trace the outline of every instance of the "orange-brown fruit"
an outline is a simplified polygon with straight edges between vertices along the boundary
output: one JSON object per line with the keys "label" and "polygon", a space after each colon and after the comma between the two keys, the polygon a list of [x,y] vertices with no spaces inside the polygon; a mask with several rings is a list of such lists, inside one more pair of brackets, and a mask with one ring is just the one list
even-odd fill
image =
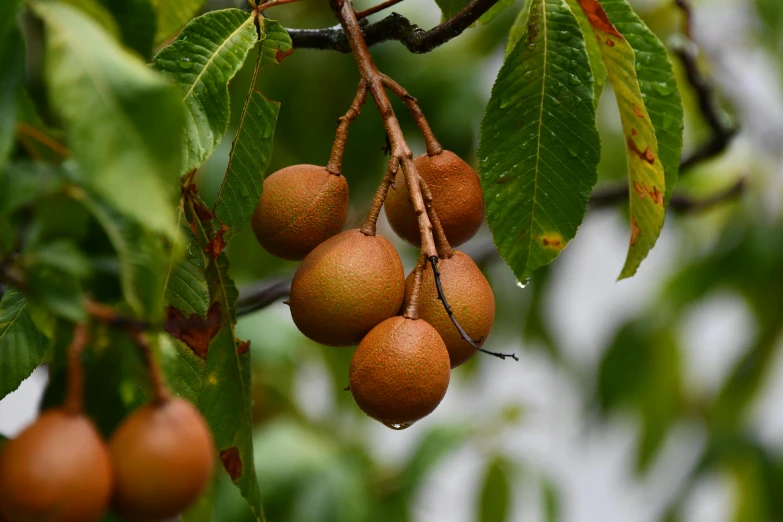
{"label": "orange-brown fruit", "polygon": [[[492,329],[495,315],[495,301],[493,292],[488,282],[478,267],[468,255],[459,251],[455,251],[451,258],[439,260],[438,265],[443,291],[455,317],[467,334],[474,340],[482,339],[477,345],[483,344]],[[457,367],[472,357],[478,351],[461,337],[457,329],[452,322],[439,299],[431,266],[427,264],[422,274],[422,284],[419,296],[419,311],[420,317],[430,323],[440,334],[449,352],[452,368]],[[413,284],[413,272],[406,279],[406,301],[412,290]]]}
{"label": "orange-brown fruit", "polygon": [[52,409],[45,412],[15,439],[11,440],[4,445],[0,467],[0,508],[7,521],[12,522],[45,520],[49,522],[90,522],[99,520],[108,508],[112,489],[112,471],[108,449],[91,421],[83,415],[66,412],[60,409]]}
{"label": "orange-brown fruit", "polygon": [[[416,158],[414,162],[419,175],[425,180],[432,194],[434,207],[448,240],[452,246],[460,245],[473,237],[480,227],[483,219],[483,198],[479,179],[477,174],[466,162],[450,151],[445,151],[435,156],[422,155]],[[416,246],[420,246],[420,232],[404,175],[401,168],[397,174],[395,182],[396,190],[389,190],[385,204],[386,215],[394,231],[403,239]]]}
{"label": "orange-brown fruit", "polygon": [[158,405],[147,405],[134,412],[117,428],[110,441],[110,449],[115,478],[114,506],[123,519],[137,521],[158,521],[174,517],[183,511],[195,501],[206,487],[212,475],[215,457],[212,440],[208,427],[198,411],[185,399],[175,398]]}
{"label": "orange-brown fruit", "polygon": [[359,408],[369,416],[395,429],[400,429],[408,426],[431,413],[438,405],[446,394],[450,378],[450,367],[448,353],[440,336],[430,324],[421,319],[414,320],[398,316],[386,320],[371,330],[362,340],[353,356],[349,371],[350,379],[350,390]]}
{"label": "orange-brown fruit", "polygon": [[253,230],[259,243],[269,252],[278,257],[289,260],[301,260],[318,245],[341,231],[346,220],[348,209],[348,185],[344,176],[332,174],[321,166],[303,164],[286,167],[265,178],[262,194],[251,221]]}
{"label": "orange-brown fruit", "polygon": [[293,279],[289,303],[293,320],[301,332],[314,341],[331,346],[346,346],[356,344],[374,327],[399,311],[404,295],[404,272],[399,255],[387,239],[379,235],[367,236],[357,229],[343,232],[321,244],[307,256],[299,267]]}

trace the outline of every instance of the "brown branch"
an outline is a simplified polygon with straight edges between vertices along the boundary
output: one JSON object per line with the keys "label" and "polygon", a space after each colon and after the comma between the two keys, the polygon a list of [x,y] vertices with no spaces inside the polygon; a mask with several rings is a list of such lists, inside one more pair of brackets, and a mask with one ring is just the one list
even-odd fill
{"label": "brown branch", "polygon": [[238,317],[244,316],[267,307],[290,294],[292,275],[262,280],[254,284],[244,287],[240,290],[236,305],[236,313]]}
{"label": "brown branch", "polygon": [[366,82],[362,79],[359,83],[356,95],[349,109],[346,114],[340,117],[338,126],[329,161],[326,167],[327,171],[338,176],[341,174],[342,160],[347,139],[349,126],[359,115],[361,110],[361,106],[365,103],[368,89]]}
{"label": "brown branch", "polygon": [[368,236],[372,236],[376,235],[376,224],[388,192],[389,187],[393,184],[399,168],[399,157],[393,155],[389,162],[388,168],[383,180],[377,191],[372,203],[366,219],[360,230],[364,234]]}
{"label": "brown branch", "polygon": [[372,7],[356,13],[357,19],[362,19],[402,2],[404,0],[388,0]]}
{"label": "brown branch", "polygon": [[[745,192],[747,185],[747,180],[744,176],[726,189],[718,192],[703,199],[694,199],[688,195],[678,194],[671,195],[670,208],[674,211],[681,214],[699,213],[710,209],[722,203],[735,199]],[[628,187],[624,185],[618,185],[594,192],[590,200],[590,207],[597,209],[610,207],[628,198]]]}
{"label": "brown branch", "polygon": [[[429,52],[459,35],[472,25],[486,12],[496,4],[498,0],[472,0],[458,13],[428,31],[422,29],[401,15],[394,13],[377,22],[368,25],[361,29],[365,41],[368,46],[391,40],[399,41],[412,53],[420,54]],[[287,29],[292,39],[294,47],[337,51],[345,53],[352,52],[344,30],[339,26],[321,29]]]}
{"label": "brown branch", "polygon": [[433,156],[442,153],[443,149],[435,137],[432,130],[415,98],[408,93],[401,85],[386,75],[382,75],[383,84],[403,101],[416,122],[425,141],[428,155]]}
{"label": "brown branch", "polygon": [[81,355],[88,342],[88,333],[86,325],[80,324],[75,327],[72,340],[67,349],[68,366],[67,371],[68,380],[65,398],[63,405],[63,410],[70,415],[77,415],[82,413],[83,405],[84,375],[81,363]]}
{"label": "brown branch", "polygon": [[19,122],[16,126],[17,133],[27,136],[37,141],[59,155],[64,158],[70,156],[70,151],[56,140],[32,126],[23,122]]}
{"label": "brown branch", "polygon": [[273,0],[261,4],[256,7],[256,12],[260,14],[267,9],[281,5],[298,2],[302,0]]}
{"label": "brown branch", "polygon": [[418,174],[412,157],[412,153],[406,142],[400,126],[384,88],[382,76],[374,62],[365,41],[350,0],[330,0],[331,7],[340,22],[353,53],[361,76],[366,83],[382,119],[392,147],[392,155],[398,157],[409,188],[411,198],[418,222],[422,243],[422,251],[428,257],[437,255],[432,234],[431,224],[426,212],[418,180]]}

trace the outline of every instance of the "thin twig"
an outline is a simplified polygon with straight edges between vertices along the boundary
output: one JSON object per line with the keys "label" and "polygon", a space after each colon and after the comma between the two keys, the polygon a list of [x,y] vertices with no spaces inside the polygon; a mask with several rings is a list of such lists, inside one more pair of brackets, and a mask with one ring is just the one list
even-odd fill
{"label": "thin twig", "polygon": [[429,260],[432,268],[437,291],[438,297],[442,302],[445,309],[450,319],[459,332],[462,338],[467,342],[475,349],[483,353],[497,357],[503,360],[509,357],[517,361],[519,360],[515,354],[511,353],[507,354],[489,351],[484,349],[477,343],[481,343],[484,339],[474,340],[466,333],[457,320],[452,311],[450,306],[447,301],[441,283],[440,274],[437,268],[438,256],[430,256]]}
{"label": "thin twig", "polygon": [[377,220],[379,216],[388,192],[389,187],[393,184],[399,168],[400,160],[399,156],[392,156],[390,160],[386,173],[377,191],[372,203],[366,219],[360,230],[364,235],[371,236],[376,235],[376,230]]}
{"label": "thin twig", "polygon": [[423,136],[426,146],[428,155],[433,156],[443,152],[443,147],[439,144],[416,99],[411,95],[398,83],[386,75],[382,75],[383,84],[403,101],[413,117]]}
{"label": "thin twig", "polygon": [[683,27],[682,31],[689,39],[693,40],[692,27],[692,10],[690,5],[687,0],[675,0],[675,5],[682,10],[684,15],[683,20]]}
{"label": "thin twig", "polygon": [[388,0],[372,7],[356,13],[357,19],[362,19],[402,2],[404,0]]}
{"label": "thin twig", "polygon": [[64,158],[70,156],[70,151],[56,140],[50,137],[29,124],[20,121],[16,126],[17,133],[30,137]]}
{"label": "thin twig", "polygon": [[[428,31],[422,29],[400,14],[393,13],[379,21],[362,28],[364,39],[368,46],[391,40],[399,41],[412,53],[420,54],[429,52],[456,37],[470,27],[486,12],[499,1],[497,0],[472,0],[458,13]],[[320,29],[287,29],[291,37],[295,48],[304,48],[330,50],[346,53],[351,52],[344,30],[339,26]]]}
{"label": "thin twig", "polygon": [[383,84],[382,76],[374,62],[365,41],[350,0],[330,0],[331,7],[341,24],[353,53],[361,76],[366,83],[382,119],[392,147],[392,155],[398,157],[408,185],[421,236],[422,250],[427,257],[437,256],[430,222],[427,215],[418,181],[418,174],[412,157],[413,155],[405,139]]}
{"label": "thin twig", "polygon": [[367,83],[362,79],[359,83],[355,97],[349,109],[344,115],[340,117],[338,126],[329,161],[326,167],[327,171],[338,176],[341,174],[342,160],[347,139],[349,126],[359,115],[362,107],[366,100],[368,90]]}
{"label": "thin twig", "polygon": [[88,342],[88,333],[86,325],[80,324],[75,327],[72,340],[67,349],[67,356],[68,360],[67,375],[68,379],[65,399],[63,405],[63,410],[70,415],[76,415],[82,413],[83,405],[84,375],[81,363],[81,355]]}
{"label": "thin twig", "polygon": [[298,2],[302,0],[272,0],[259,5],[256,8],[256,12],[260,14],[262,12],[269,8],[275,7],[281,5]]}
{"label": "thin twig", "polygon": [[130,332],[155,331],[163,331],[163,325],[155,325],[149,322],[126,316],[117,311],[113,308],[88,298],[83,300],[83,306],[88,315],[94,319],[104,323],[113,328],[125,330]]}

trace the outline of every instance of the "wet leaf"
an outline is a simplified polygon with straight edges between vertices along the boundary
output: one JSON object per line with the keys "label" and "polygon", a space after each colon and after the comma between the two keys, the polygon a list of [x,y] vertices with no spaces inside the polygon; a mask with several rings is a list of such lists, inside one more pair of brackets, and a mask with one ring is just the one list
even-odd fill
{"label": "wet leaf", "polygon": [[180,155],[174,153],[181,139],[182,108],[175,91],[135,56],[123,49],[94,21],[71,6],[55,1],[40,1],[33,4],[35,11],[44,21],[46,28],[45,74],[53,107],[65,123],[69,136],[69,146],[84,172],[86,182],[119,212],[156,231],[171,235],[175,232],[173,206]]}
{"label": "wet leaf", "polygon": [[215,150],[227,131],[230,117],[228,83],[241,68],[248,54],[258,39],[252,16],[240,9],[227,9],[207,13],[191,21],[170,45],[161,50],[154,59],[154,68],[167,74],[176,86],[187,109],[184,142],[171,150],[181,150],[184,160],[179,175],[201,166]]}
{"label": "wet leaf", "polygon": [[633,276],[656,242],[662,229],[665,215],[666,180],[659,152],[655,129],[647,110],[637,76],[634,49],[611,22],[598,0],[578,0],[592,27],[593,32],[598,42],[618,103],[627,151],[629,178],[630,216],[631,236],[628,254],[619,278],[622,279]]}
{"label": "wet leaf", "polygon": [[172,249],[169,253],[170,261],[165,280],[165,300],[184,314],[189,315],[196,314],[202,317],[206,316],[210,303],[209,291],[204,270],[206,263],[203,251],[197,243],[194,235],[188,224],[182,224],[180,228],[181,234],[180,239],[184,244],[184,255],[179,256]]}
{"label": "wet leaf", "polygon": [[597,39],[593,35],[590,23],[584,12],[579,5],[578,0],[566,0],[571,10],[578,22],[583,34],[595,84],[595,101],[596,107],[603,91],[608,74]]}
{"label": "wet leaf", "polygon": [[[665,204],[667,205],[673,189],[677,181],[683,145],[683,107],[678,85],[665,46],[634,12],[626,0],[602,0],[601,4],[612,23],[633,48],[636,59],[635,67],[639,85],[645,105],[655,131],[661,163],[665,173]],[[597,46],[597,39],[591,39]]]}
{"label": "wet leaf", "polygon": [[271,158],[275,127],[279,109],[279,103],[269,100],[255,88],[260,70],[264,65],[277,63],[293,51],[290,38],[284,28],[278,22],[265,19],[262,28],[262,41],[251,86],[240,119],[236,138],[233,143],[227,170],[217,198],[215,213],[222,223],[230,228],[222,239],[226,242],[247,223],[257,205],[262,190],[264,177]]}
{"label": "wet leaf", "polygon": [[596,128],[592,75],[583,37],[576,20],[563,0],[538,0],[531,2],[525,32],[505,61],[496,81],[481,127],[479,150],[481,179],[486,205],[487,219],[499,252],[520,281],[526,279],[532,272],[554,260],[574,236],[585,214],[591,190],[597,179],[597,167],[600,156],[600,139]]}
{"label": "wet leaf", "polygon": [[0,400],[16,389],[40,364],[49,346],[49,340],[33,321],[28,309],[26,300],[21,293],[13,289],[7,289],[0,300]]}

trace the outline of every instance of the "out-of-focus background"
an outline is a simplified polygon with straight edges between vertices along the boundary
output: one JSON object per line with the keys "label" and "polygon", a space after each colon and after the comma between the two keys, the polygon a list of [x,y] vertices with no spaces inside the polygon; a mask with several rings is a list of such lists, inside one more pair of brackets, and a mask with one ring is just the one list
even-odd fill
{"label": "out-of-focus background", "polygon": [[[783,521],[783,241],[783,2],[779,0],[704,0],[694,3],[694,35],[701,49],[699,66],[716,85],[724,117],[742,128],[726,154],[693,170],[681,179],[675,192],[695,198],[708,197],[746,175],[748,187],[740,199],[701,212],[667,216],[667,224],[657,246],[633,279],[616,283],[630,236],[623,206],[590,211],[576,238],[550,268],[539,271],[523,289],[493,249],[487,229],[463,247],[482,267],[495,290],[498,313],[486,349],[519,354],[519,363],[480,355],[453,372],[450,390],[437,411],[408,430],[395,432],[361,414],[345,390],[352,349],[320,347],[299,334],[281,302],[241,319],[237,335],[252,342],[256,418],[255,459],[267,517],[271,522],[447,521],[758,522]],[[396,42],[372,48],[379,67],[416,95],[441,143],[474,165],[479,123],[502,58],[508,28],[523,5],[519,0],[493,22],[470,29],[464,35],[426,55],[412,55]],[[263,69],[262,91],[282,103],[271,171],[295,163],[326,164],[338,116],[347,110],[359,79],[351,56],[333,52],[298,50],[280,66]],[[377,114],[369,103],[351,130],[343,168],[352,192],[348,228],[361,224],[385,169],[384,134]],[[228,247],[233,274],[239,285],[292,272],[297,265],[275,259],[259,248],[248,226]],[[0,433],[13,436],[34,418],[47,373],[42,368],[0,404]],[[602,183],[626,176],[621,127],[610,88],[598,107],[603,141]],[[681,13],[670,0],[636,0],[635,9],[666,44],[680,44]],[[313,28],[335,24],[325,1],[308,0],[268,11],[288,27]],[[218,522],[251,521],[245,505],[224,476],[213,489]],[[686,114],[686,154],[711,137],[690,86],[681,78]],[[226,164],[231,134],[198,176],[205,200],[213,198]],[[409,0],[393,8],[425,28],[440,22],[440,12],[433,0]],[[254,59],[232,83],[232,104],[238,117]],[[396,238],[383,217],[379,231],[393,241],[410,270],[417,251]],[[397,110],[415,152],[425,149],[412,121],[399,103]],[[212,0],[204,9],[242,5],[240,1]],[[377,2],[356,0],[357,10]]]}

